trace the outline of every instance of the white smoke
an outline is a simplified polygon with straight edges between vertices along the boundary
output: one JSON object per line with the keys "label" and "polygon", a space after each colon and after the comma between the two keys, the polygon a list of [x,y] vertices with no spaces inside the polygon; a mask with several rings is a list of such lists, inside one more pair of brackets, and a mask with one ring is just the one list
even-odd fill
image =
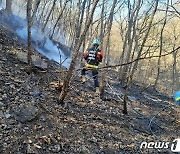
{"label": "white smoke", "polygon": [[[39,52],[51,60],[53,60],[59,63],[63,62],[63,64],[62,65],[68,69],[71,61],[71,58],[66,56],[62,50],[58,49],[58,48],[48,37],[51,31],[52,23],[48,23],[44,33],[41,32],[41,27],[37,28],[36,26],[32,26],[32,30],[31,28],[32,33],[32,37],[33,47]],[[26,10],[26,1],[22,0],[13,0],[12,10],[13,14],[13,16],[10,16],[9,19],[6,19],[10,25],[14,27],[13,28],[19,37],[27,41],[27,29]],[[65,36],[61,35],[55,35],[56,40],[61,42],[61,44],[63,44],[67,41],[66,40]],[[6,1],[4,0],[0,0],[0,9],[5,9]]]}
{"label": "white smoke", "polygon": [[[48,58],[48,59],[53,60],[59,63],[63,62],[62,65],[67,68],[69,68],[70,63],[72,59],[66,56],[65,55],[62,50],[58,49],[56,45],[47,37],[44,36],[42,32],[37,29],[33,27],[32,28],[32,34],[31,32],[32,37],[33,45],[36,50]],[[17,29],[16,32],[18,35],[20,37],[25,40],[27,40],[27,26],[21,29]]]}

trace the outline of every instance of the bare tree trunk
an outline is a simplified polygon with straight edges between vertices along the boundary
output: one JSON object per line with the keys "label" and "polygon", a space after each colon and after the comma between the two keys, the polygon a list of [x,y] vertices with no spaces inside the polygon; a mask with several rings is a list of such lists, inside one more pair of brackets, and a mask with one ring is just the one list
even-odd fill
{"label": "bare tree trunk", "polygon": [[81,10],[81,14],[80,19],[78,24],[77,35],[75,35],[79,37],[81,32],[82,26],[84,15],[85,6],[87,1],[88,0],[84,0],[82,6]]}
{"label": "bare tree trunk", "polygon": [[82,48],[82,52],[80,54],[79,59],[80,57],[80,62],[79,67],[81,67],[83,63],[83,54],[86,49],[85,50],[86,44],[86,36],[84,40],[83,39]]}
{"label": "bare tree trunk", "polygon": [[101,21],[100,25],[101,23],[100,30],[100,39],[101,45],[100,43],[100,47],[104,52],[103,48],[104,42],[103,43],[104,35],[104,27],[105,29],[104,24],[104,11],[105,7],[104,9],[105,1],[106,0],[103,0],[102,5],[101,15],[101,19],[100,23]]}
{"label": "bare tree trunk", "polygon": [[[158,0],[155,0],[155,5],[154,10],[151,16],[147,30],[147,31],[143,39],[141,46],[141,48],[139,49],[137,58],[140,58],[142,52],[148,36],[151,28],[154,17],[157,10],[158,4]],[[132,82],[133,76],[137,68],[138,64],[139,61],[137,60],[134,65],[131,73],[128,78],[126,89],[125,88],[124,103],[123,101],[124,105],[122,106],[124,106],[123,113],[126,114],[127,114],[127,102],[128,90]]]}
{"label": "bare tree trunk", "polygon": [[[128,40],[130,40],[131,30],[133,23],[132,25],[133,18],[133,14],[131,9],[130,0],[128,0],[128,26],[124,42],[123,43],[123,47],[122,54],[120,58],[120,63],[123,63],[125,61],[127,52],[126,49],[127,51]],[[125,66],[123,67],[121,67],[119,71],[119,78],[121,82],[121,84],[122,84],[124,85],[126,73],[128,72],[125,72]]]}
{"label": "bare tree trunk", "polygon": [[[177,84],[176,79],[178,82],[177,78],[178,74],[177,73],[177,51],[173,53],[173,67],[172,72],[173,70],[172,74],[173,72],[172,77],[173,87]],[[174,44],[173,51],[175,49],[175,45]],[[178,86],[177,85],[177,87],[178,87]]]}
{"label": "bare tree trunk", "polygon": [[33,3],[35,3],[34,6],[34,11],[32,17],[33,20],[37,12],[38,8],[40,4],[40,1],[42,0],[37,0]]}
{"label": "bare tree trunk", "polygon": [[[128,1],[128,5],[129,11],[128,16],[129,18],[128,23],[128,27],[126,36],[125,40],[123,44],[124,45],[123,48],[123,54],[121,58],[123,59],[120,59],[126,63],[127,63],[131,60],[130,59],[132,52],[133,42],[136,32],[136,22],[140,8],[141,0],[138,0],[136,6],[134,2],[133,11],[131,11],[131,8],[130,1]],[[120,76],[121,84],[125,85],[128,74],[128,71],[130,67],[130,65],[129,65],[122,67],[120,71]]]}
{"label": "bare tree trunk", "polygon": [[[105,48],[105,53],[103,61],[103,66],[105,66],[106,59],[106,57],[108,62],[109,60],[109,55],[110,41],[110,37],[112,25],[114,14],[114,10],[116,6],[117,0],[114,0],[113,3],[113,5],[112,5],[108,21],[107,34],[107,40]],[[102,71],[100,82],[100,89],[101,97],[103,97],[104,93],[104,81],[105,73],[106,72]],[[109,62],[106,64],[109,65]]]}
{"label": "bare tree trunk", "polygon": [[[103,0],[102,4],[101,17],[101,23],[100,38],[101,46],[101,50],[104,51],[103,49],[104,45],[103,47],[104,43],[103,41],[104,35],[104,11],[105,7],[104,9],[105,1],[106,0]],[[105,73],[103,69],[101,74],[100,81],[100,89],[101,99],[104,95],[104,79]],[[105,57],[103,60],[103,64],[105,64]]]}
{"label": "bare tree trunk", "polygon": [[158,62],[158,66],[157,75],[154,86],[156,87],[159,80],[160,72],[161,65],[160,67],[161,63],[161,58],[163,47],[163,34],[167,19],[167,14],[169,2],[169,0],[167,0],[166,12],[164,21],[163,26],[161,30],[160,39],[160,48]]}
{"label": "bare tree trunk", "polygon": [[116,6],[117,0],[114,0],[113,3],[110,13],[109,18],[107,30],[107,43],[105,49],[107,54],[104,54],[107,56],[103,58],[106,59],[107,59],[107,65],[109,65],[108,60],[109,62],[109,50],[106,50],[109,48],[110,38],[111,31],[112,25],[114,14],[114,10]]}
{"label": "bare tree trunk", "polygon": [[[90,11],[90,7],[92,3],[92,0],[88,0],[87,2],[86,15],[85,26],[87,23],[88,15]],[[92,26],[91,26],[88,30],[86,34],[86,47],[89,46],[90,38],[89,39],[90,34],[90,30]]]}
{"label": "bare tree trunk", "polygon": [[[172,82],[173,88],[172,93],[174,93],[174,89],[177,89],[175,88],[180,87],[180,85],[176,84],[180,82],[176,82],[180,80],[178,78],[180,75],[178,75],[177,64],[177,52],[179,51],[176,51],[172,53],[173,60],[172,71]],[[173,31],[174,39],[173,43],[174,42],[173,46],[173,50],[175,50],[176,44],[175,43],[177,42],[178,38],[179,35],[176,36],[177,32],[176,31],[176,26],[173,26]]]}
{"label": "bare tree trunk", "polygon": [[44,32],[47,24],[51,15],[54,8],[57,0],[54,0],[53,3],[53,4],[49,13],[46,19],[42,29],[42,32]]}
{"label": "bare tree trunk", "polygon": [[6,0],[6,6],[5,10],[7,14],[12,14],[12,0]]}
{"label": "bare tree trunk", "polygon": [[39,19],[38,20],[41,25],[43,25],[44,22],[42,18],[44,18],[44,13],[46,9],[44,8],[46,8],[48,3],[45,3],[43,7],[42,8],[40,16],[39,14]]}
{"label": "bare tree trunk", "polygon": [[[128,36],[128,48],[127,52],[126,63],[128,63],[128,62],[133,60],[135,52],[138,48],[138,38],[136,29],[137,25],[137,19],[138,17],[141,4],[141,0],[138,0],[136,6],[134,8],[133,14],[131,14],[135,17],[132,18],[132,36]],[[125,66],[125,72],[128,72],[124,74],[125,76],[124,75],[123,79],[126,79],[128,74],[129,71],[130,73],[132,66],[132,64]],[[133,48],[133,43],[135,44],[134,49]]]}
{"label": "bare tree trunk", "polygon": [[52,29],[53,29],[53,31],[50,37],[52,39],[54,35],[55,31],[56,28],[59,21],[62,16],[67,4],[67,2],[70,0],[67,0],[64,5],[63,10],[62,8],[60,15],[59,13],[58,19],[57,19],[55,24]]}
{"label": "bare tree trunk", "polygon": [[80,48],[84,38],[85,38],[87,32],[92,21],[94,12],[98,2],[100,1],[98,0],[94,0],[92,6],[92,8],[89,14],[88,19],[83,32],[82,33],[78,39],[77,37],[78,41],[76,45],[75,43],[75,52],[72,59],[69,69],[69,70],[66,77],[64,81],[62,90],[59,96],[59,102],[62,103],[63,103],[64,100],[67,94],[69,86],[69,84],[71,80],[71,78],[73,74],[75,66],[75,62],[77,58],[79,51]]}
{"label": "bare tree trunk", "polygon": [[[78,36],[80,36],[83,24],[83,20],[84,16],[85,8],[87,1],[88,0],[84,0],[82,3],[82,5],[79,9],[79,15],[76,26],[76,38],[78,38],[80,37]],[[86,41],[86,37],[85,35],[82,45],[83,43],[82,51],[79,56],[80,60],[79,66],[80,68],[83,60],[83,53],[85,49],[86,43],[85,45]],[[75,41],[75,45],[78,40],[76,39]]]}
{"label": "bare tree trunk", "polygon": [[31,15],[32,7],[32,0],[28,0],[27,5],[27,22],[28,30],[27,28],[28,32],[28,39],[27,37],[28,41],[27,39],[28,45],[28,56],[27,54],[28,63],[29,67],[28,65],[28,72],[31,73],[32,69],[32,59],[31,54],[32,56],[32,50],[31,37],[31,33],[32,19]]}

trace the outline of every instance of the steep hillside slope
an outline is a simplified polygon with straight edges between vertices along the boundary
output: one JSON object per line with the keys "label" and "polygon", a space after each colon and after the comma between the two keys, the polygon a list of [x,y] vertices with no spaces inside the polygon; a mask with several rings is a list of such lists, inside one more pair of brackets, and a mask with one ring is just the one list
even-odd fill
{"label": "steep hillside slope", "polygon": [[[84,84],[81,83],[78,74],[75,74],[74,80],[70,89],[68,96],[65,101],[66,105],[62,106],[57,102],[59,91],[52,88],[49,84],[53,81],[57,81],[59,73],[56,73],[58,66],[55,62],[48,61],[44,56],[38,55],[47,62],[49,67],[43,68],[36,67],[31,75],[26,74],[26,70],[27,64],[19,59],[13,51],[21,51],[26,52],[26,49],[15,34],[0,26],[0,115],[0,153],[68,153],[82,153],[86,154],[91,153],[107,154],[118,153],[163,153],[170,153],[170,145],[168,149],[140,149],[140,146],[143,141],[150,142],[160,142],[164,141],[171,142],[179,136],[179,119],[178,107],[172,104],[171,98],[163,97],[159,93],[153,94],[140,91],[140,87],[136,85],[132,86],[128,104],[128,115],[122,115],[122,103],[120,100],[121,95],[123,95],[123,90],[117,83],[113,83],[107,88],[107,99],[101,100],[97,97],[95,97],[91,81]],[[61,74],[62,80],[65,74]]]}

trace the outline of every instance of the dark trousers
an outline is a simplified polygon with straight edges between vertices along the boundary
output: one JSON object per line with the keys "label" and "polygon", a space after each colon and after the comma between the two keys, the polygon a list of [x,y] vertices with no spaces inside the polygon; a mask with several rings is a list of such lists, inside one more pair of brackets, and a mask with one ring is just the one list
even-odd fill
{"label": "dark trousers", "polygon": [[[96,69],[93,69],[89,71],[92,71],[92,75],[94,80],[94,85],[95,87],[99,87],[98,74],[98,70]],[[81,74],[81,75],[85,75],[87,70],[86,68],[83,68]]]}

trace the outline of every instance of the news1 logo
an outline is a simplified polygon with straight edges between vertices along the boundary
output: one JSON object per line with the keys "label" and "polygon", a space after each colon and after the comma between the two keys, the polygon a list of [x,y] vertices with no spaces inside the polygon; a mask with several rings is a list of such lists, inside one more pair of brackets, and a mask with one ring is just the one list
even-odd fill
{"label": "news1 logo", "polygon": [[180,138],[174,140],[173,141],[170,147],[170,142],[142,142],[140,146],[141,149],[144,149],[142,148],[147,149],[166,149],[171,148],[171,151],[174,152],[180,152]]}

